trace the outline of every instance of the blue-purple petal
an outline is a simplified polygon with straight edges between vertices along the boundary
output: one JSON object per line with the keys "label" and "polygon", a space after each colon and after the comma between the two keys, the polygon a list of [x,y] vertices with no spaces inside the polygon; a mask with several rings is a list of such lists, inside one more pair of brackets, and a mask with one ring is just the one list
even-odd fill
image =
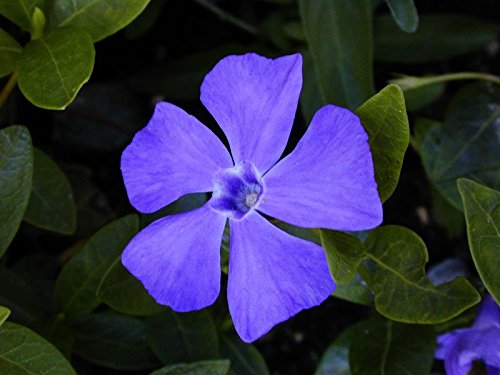
{"label": "blue-purple petal", "polygon": [[136,134],[132,142],[122,154],[121,167],[126,189],[131,203],[139,211],[145,213],[151,213],[167,205],[183,195],[189,193],[213,191],[213,177],[218,170],[233,166],[231,157],[222,142],[207,128],[194,117],[189,115],[181,109],[171,104],[163,102],[157,104],[154,114],[147,126]]}
{"label": "blue-purple petal", "polygon": [[286,145],[294,119],[302,83],[302,56],[298,54],[272,59],[266,58],[253,53],[248,54],[228,56],[217,63],[215,67],[206,75],[201,87],[201,100],[227,136],[235,163],[246,161],[252,162],[261,174],[267,171],[280,157]]}
{"label": "blue-purple petal", "polygon": [[237,332],[244,342],[252,342],[266,333],[274,326],[303,310],[321,304],[334,290],[335,285],[330,275],[325,255],[322,248],[312,243],[292,236],[278,229],[257,213],[253,212],[240,221],[230,221],[230,256],[228,290],[228,300],[230,312]]}
{"label": "blue-purple petal", "polygon": [[382,206],[377,189],[371,152],[368,143],[368,137],[357,116],[346,109],[329,105],[320,109],[315,115],[305,135],[299,142],[295,150],[276,165],[263,177],[264,185],[264,193],[256,209],[266,214],[297,226],[353,231],[370,229],[382,223]]}
{"label": "blue-purple petal", "polygon": [[220,290],[220,247],[226,220],[223,216],[213,211],[207,204],[197,209],[184,213],[165,217],[154,222],[137,234],[127,246],[122,255],[122,262],[131,274],[141,281],[151,296],[160,304],[170,306],[174,311],[184,312],[200,309],[210,305],[216,300]]}

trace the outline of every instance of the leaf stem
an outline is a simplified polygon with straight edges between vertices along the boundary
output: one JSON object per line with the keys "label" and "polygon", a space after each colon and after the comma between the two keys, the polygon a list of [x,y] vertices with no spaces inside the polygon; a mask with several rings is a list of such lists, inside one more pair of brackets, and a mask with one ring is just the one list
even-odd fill
{"label": "leaf stem", "polygon": [[6,84],[0,93],[0,107],[4,106],[3,105],[6,101],[11,92],[14,88],[16,86],[17,80],[17,72],[14,72],[10,77]]}
{"label": "leaf stem", "polygon": [[500,77],[490,74],[486,73],[472,72],[461,72],[457,73],[453,73],[434,76],[422,77],[408,76],[403,76],[399,78],[391,80],[388,82],[396,84],[400,86],[402,90],[406,91],[414,89],[433,84],[456,80],[479,80],[491,82],[500,85]]}
{"label": "leaf stem", "polygon": [[221,18],[221,19],[230,23],[249,33],[253,35],[258,35],[258,29],[244,21],[236,17],[222,9],[217,6],[208,0],[194,0],[195,2],[204,7]]}

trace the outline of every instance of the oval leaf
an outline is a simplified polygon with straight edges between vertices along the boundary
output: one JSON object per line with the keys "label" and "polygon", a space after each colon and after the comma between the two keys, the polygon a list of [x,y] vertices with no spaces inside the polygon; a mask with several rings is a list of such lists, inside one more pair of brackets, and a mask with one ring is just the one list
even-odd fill
{"label": "oval leaf", "polygon": [[494,189],[500,190],[500,149],[497,136],[500,124],[500,88],[481,84],[472,84],[462,89],[453,99],[447,111],[445,121],[442,126],[434,124],[425,126],[421,129],[419,137],[419,148],[426,173],[431,181],[440,193],[457,209],[463,210],[462,201],[456,185],[457,178],[468,177]]}
{"label": "oval leaf", "polygon": [[425,276],[424,266],[428,259],[428,254],[424,243],[419,236],[407,228],[398,226],[384,226],[372,231],[367,239],[368,255],[377,265],[372,280],[372,286],[375,297],[375,306],[379,313],[393,320],[409,323],[434,324],[446,321],[456,316],[479,301],[480,297],[478,293],[466,279],[459,277],[449,283],[436,286]]}
{"label": "oval leaf", "polygon": [[500,263],[500,192],[481,185],[473,181],[466,179],[459,179],[457,185],[463,200],[469,244],[474,262],[479,274],[487,289],[500,305],[500,274],[497,267]]}
{"label": "oval leaf", "polygon": [[404,31],[408,33],[414,33],[417,29],[419,20],[417,10],[413,0],[386,0],[392,15],[398,26]]}
{"label": "oval leaf", "polygon": [[29,374],[36,375],[40,374],[63,375],[76,375],[76,373],[67,360],[53,345],[29,329],[13,323],[6,322],[0,328],[0,373],[5,374]]}
{"label": "oval leaf", "polygon": [[9,309],[3,306],[0,306],[0,326],[4,323],[9,316],[11,312]]}
{"label": "oval leaf", "polygon": [[34,152],[34,168],[32,190],[30,201],[24,217],[24,220],[37,227],[65,234],[72,234],[76,228],[76,208],[70,183],[64,173],[54,161],[49,156],[35,147]]}
{"label": "oval leaf", "polygon": [[230,373],[241,375],[268,375],[269,371],[264,359],[258,350],[253,345],[245,343],[235,336],[231,336],[221,335],[220,337],[221,353],[223,358],[228,358],[230,361]]}
{"label": "oval leaf", "polygon": [[0,29],[0,78],[12,72],[16,69],[17,64],[22,52],[22,47],[18,44],[16,40],[7,33],[4,30]]}
{"label": "oval leaf", "polygon": [[211,361],[201,361],[193,363],[185,364],[179,364],[162,368],[155,371],[149,375],[225,375],[229,370],[230,364],[230,360],[213,360]]}
{"label": "oval leaf", "polygon": [[90,312],[99,305],[100,301],[97,295],[98,287],[102,279],[119,257],[125,246],[138,231],[138,217],[134,215],[128,215],[105,226],[90,238],[81,251],[70,260],[63,268],[57,280],[55,292],[56,299],[64,313],[73,317],[86,314]]}
{"label": "oval leaf", "polygon": [[158,367],[160,363],[148,346],[145,339],[144,322],[136,318],[127,316],[109,313],[100,313],[89,315],[76,321],[73,326],[75,334],[74,352],[91,362],[107,367],[119,370],[136,370],[149,369]]}
{"label": "oval leaf", "polygon": [[363,323],[362,328],[355,331],[351,339],[349,347],[349,362],[352,375],[399,375],[403,373],[415,375],[429,375],[433,361],[435,346],[435,336],[434,329],[429,326],[411,325],[398,323],[383,319],[378,316]]}
{"label": "oval leaf", "polygon": [[56,29],[44,35],[41,39],[33,40],[26,45],[19,63],[18,74],[18,84],[25,97],[35,105],[47,109],[63,109],[73,100],[84,83],[88,81],[93,69],[95,52],[92,40],[87,33],[80,29],[64,27]]}
{"label": "oval leaf", "polygon": [[320,232],[321,243],[326,254],[330,273],[337,284],[345,284],[354,278],[358,266],[365,254],[366,249],[358,238],[343,232],[330,230],[322,230]]}
{"label": "oval leaf", "polygon": [[123,266],[120,261],[120,256],[118,256],[102,279],[97,290],[97,294],[101,302],[105,303],[116,311],[129,315],[144,316],[153,315],[166,310],[166,306],[159,305],[148,293],[140,281],[130,274]]}
{"label": "oval leaf", "polygon": [[150,317],[146,320],[146,338],[153,351],[164,364],[174,364],[184,362],[192,362],[207,359],[214,359],[219,357],[219,346],[216,328],[211,315],[204,310],[187,313],[176,313],[170,310],[157,315]]}
{"label": "oval leaf", "polygon": [[414,63],[421,63],[454,57],[486,47],[490,43],[496,41],[500,28],[498,23],[490,22],[464,15],[450,14],[425,14],[420,17],[418,30],[411,34],[403,32],[394,23],[390,16],[380,16],[375,18],[374,36],[375,52],[375,59],[386,62]]}
{"label": "oval leaf", "polygon": [[375,176],[378,186],[379,196],[384,203],[392,194],[397,186],[405,152],[409,143],[409,125],[405,105],[404,97],[400,88],[396,85],[391,84],[387,86],[378,93],[364,103],[356,112],[369,136],[369,143],[372,154],[375,171]]}
{"label": "oval leaf", "polygon": [[50,19],[52,26],[70,26],[77,27],[84,30],[91,35],[93,41],[98,41],[116,32],[126,26],[140,14],[149,2],[149,0],[78,0],[69,2],[66,0],[54,0],[52,4],[50,15]]}
{"label": "oval leaf", "polygon": [[0,148],[1,152],[0,157],[0,257],[2,256],[11,242],[15,235],[21,222],[29,201],[31,191],[33,168],[33,153],[30,135],[28,129],[22,126],[12,126],[7,128],[0,130]]}
{"label": "oval leaf", "polygon": [[365,280],[363,280],[359,273],[356,273],[352,279],[348,283],[344,284],[337,284],[335,289],[332,295],[335,297],[355,303],[369,306],[373,305],[373,296],[370,289],[369,289]]}
{"label": "oval leaf", "polygon": [[372,35],[372,12],[369,0],[332,1],[328,0],[299,0],[300,12],[310,52],[312,56],[311,63],[314,67],[315,74],[305,74],[304,79],[309,82],[304,83],[305,90],[313,85],[322,98],[322,104],[333,103],[340,106],[355,109],[373,94],[374,90],[372,62],[373,58]]}

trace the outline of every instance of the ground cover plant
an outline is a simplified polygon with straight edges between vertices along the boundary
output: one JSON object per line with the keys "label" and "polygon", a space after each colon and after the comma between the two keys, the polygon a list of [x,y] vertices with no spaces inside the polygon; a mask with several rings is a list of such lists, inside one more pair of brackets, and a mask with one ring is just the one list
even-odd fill
{"label": "ground cover plant", "polygon": [[431,374],[491,374],[500,369],[500,217],[500,43],[500,6],[496,1],[340,0],[128,0],[124,1],[2,0],[0,10],[0,374]]}

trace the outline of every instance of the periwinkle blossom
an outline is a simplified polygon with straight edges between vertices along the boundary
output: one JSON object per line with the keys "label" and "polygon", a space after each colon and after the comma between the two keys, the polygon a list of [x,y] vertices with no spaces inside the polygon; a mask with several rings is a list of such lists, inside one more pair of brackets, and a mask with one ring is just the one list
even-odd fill
{"label": "periwinkle blossom", "polygon": [[473,325],[469,328],[459,329],[439,336],[437,340],[438,347],[434,356],[438,359],[444,360],[446,373],[448,375],[464,375],[468,374],[472,367],[474,361],[483,361],[486,366],[488,375],[500,375],[500,308],[491,296],[487,295],[481,305]]}
{"label": "periwinkle blossom", "polygon": [[286,146],[294,119],[302,83],[302,56],[298,54],[271,59],[251,53],[223,58],[206,76],[201,87],[201,100],[223,131],[230,145],[231,154],[214,134],[196,119],[172,104],[164,102],[157,104],[152,118],[146,127],[137,133],[122,155],[121,166],[126,189],[132,205],[142,213],[154,212],[187,193],[212,192],[210,200],[198,209],[160,219],[149,225],[133,238],[122,254],[122,264],[139,280],[158,303],[169,306],[179,313],[205,308],[215,302],[220,290],[220,245],[227,219],[230,227],[229,269],[227,295],[229,309],[237,332],[244,341],[251,342],[268,332],[274,326],[302,310],[322,303],[334,290],[335,285],[330,275],[325,254],[320,246],[287,234],[269,222],[262,214],[301,227],[354,231],[370,229],[382,223],[382,213],[367,136],[357,116],[345,109],[329,105],[318,110],[305,134],[292,153],[278,161]]}

